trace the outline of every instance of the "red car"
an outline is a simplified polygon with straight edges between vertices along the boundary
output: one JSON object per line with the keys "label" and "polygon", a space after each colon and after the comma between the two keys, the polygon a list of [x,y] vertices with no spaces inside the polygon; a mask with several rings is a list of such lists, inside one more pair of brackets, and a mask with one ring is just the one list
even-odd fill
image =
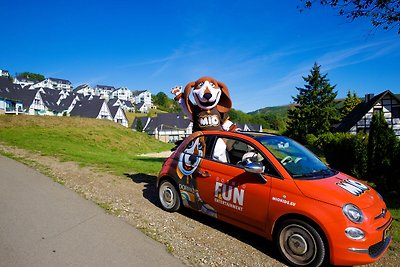
{"label": "red car", "polygon": [[164,163],[157,180],[159,197],[163,210],[176,211],[184,206],[240,227],[274,241],[285,260],[292,266],[320,266],[329,263],[335,265],[351,265],[371,263],[381,258],[389,246],[391,239],[390,233],[392,218],[381,196],[369,186],[343,173],[331,169],[303,146],[287,137],[262,133],[209,131],[195,133],[185,139],[171,156]]}

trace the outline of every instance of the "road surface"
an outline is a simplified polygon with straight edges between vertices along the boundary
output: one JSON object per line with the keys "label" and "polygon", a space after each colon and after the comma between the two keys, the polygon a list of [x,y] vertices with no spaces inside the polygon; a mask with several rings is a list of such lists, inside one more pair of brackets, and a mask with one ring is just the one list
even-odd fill
{"label": "road surface", "polygon": [[49,178],[24,165],[0,155],[0,266],[142,266],[183,266],[182,262],[168,253],[163,245],[151,239],[133,227],[119,219],[107,214],[103,210],[93,203],[84,199],[74,192],[53,181]]}

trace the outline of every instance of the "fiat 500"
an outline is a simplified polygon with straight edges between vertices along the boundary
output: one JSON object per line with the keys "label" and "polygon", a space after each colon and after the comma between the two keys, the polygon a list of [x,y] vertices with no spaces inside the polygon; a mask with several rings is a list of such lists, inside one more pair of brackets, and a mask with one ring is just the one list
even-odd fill
{"label": "fiat 500", "polygon": [[273,241],[284,259],[292,266],[351,265],[372,263],[383,256],[391,241],[390,229],[392,224],[392,218],[381,196],[369,186],[354,178],[330,168],[307,149],[293,140],[283,136],[261,133],[207,131],[194,133],[185,139],[164,163],[157,180],[159,199],[164,210],[173,212],[184,206],[245,229]]}

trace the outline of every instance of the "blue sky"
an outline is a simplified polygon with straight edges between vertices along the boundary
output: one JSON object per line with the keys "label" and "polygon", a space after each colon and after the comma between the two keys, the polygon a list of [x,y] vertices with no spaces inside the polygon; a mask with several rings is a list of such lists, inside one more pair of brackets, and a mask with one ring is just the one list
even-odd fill
{"label": "blue sky", "polygon": [[132,90],[149,90],[154,94],[161,91],[169,95],[170,88],[176,85],[184,85],[203,76],[212,76],[228,85],[234,108],[248,112],[268,106],[284,105],[292,102],[292,96],[298,94],[296,88],[304,85],[303,76],[307,76],[315,61],[321,65],[321,70],[336,87],[339,97],[345,97],[349,89],[361,96],[367,93],[379,93],[385,90],[400,94],[400,37],[395,30],[387,32],[372,30],[368,20],[362,19],[350,23],[345,18],[337,16],[333,8],[316,7],[301,13],[297,8],[301,0],[265,1],[261,0],[201,1],[174,0],[146,1],[84,1],[24,1],[14,0],[1,3],[0,69],[9,70],[11,74],[27,71],[40,73],[46,76],[71,80],[74,86],[85,83],[128,87]]}

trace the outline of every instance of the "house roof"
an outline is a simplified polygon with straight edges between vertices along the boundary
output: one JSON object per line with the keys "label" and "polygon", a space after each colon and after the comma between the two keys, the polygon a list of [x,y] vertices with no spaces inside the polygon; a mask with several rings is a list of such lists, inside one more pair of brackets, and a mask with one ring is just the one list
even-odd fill
{"label": "house roof", "polygon": [[47,79],[55,82],[58,83],[71,85],[71,82],[68,80],[56,78],[50,78],[50,77]]}
{"label": "house roof", "polygon": [[56,111],[60,112],[63,111],[57,103],[60,97],[60,91],[49,88],[41,88],[40,91],[41,96],[44,104],[49,110]]}
{"label": "house roof", "polygon": [[71,105],[74,99],[75,99],[77,96],[79,100],[79,98],[77,94],[69,94],[68,96],[60,101],[59,106],[60,110],[67,110]]}
{"label": "house roof", "polygon": [[20,90],[22,89],[21,85],[17,84],[13,84],[7,77],[0,77],[0,98],[11,100],[20,101],[22,101],[21,96],[16,94],[15,92],[16,90]]}
{"label": "house roof", "polygon": [[148,90],[143,90],[139,91],[135,90],[136,91],[132,91],[132,94],[134,97],[140,95],[140,94],[145,92]]}
{"label": "house roof", "polygon": [[30,87],[21,87],[21,85],[17,84],[13,84],[8,78],[4,77],[0,77],[0,97],[11,100],[20,101],[22,101],[24,107],[28,107],[32,104],[38,89],[32,89],[34,90],[27,89]]}
{"label": "house roof", "polygon": [[131,101],[127,100],[129,101],[121,100],[122,104],[129,108],[133,108],[134,107]]}
{"label": "house roof", "polygon": [[136,109],[140,110],[145,103],[143,102],[136,104]]}
{"label": "house roof", "polygon": [[87,84],[83,84],[81,85],[80,85],[75,88],[74,87],[74,91],[77,91],[81,89],[89,87],[87,88],[92,88]]}
{"label": "house roof", "polygon": [[262,127],[261,124],[243,124],[235,123],[237,127],[241,129],[243,131],[255,131],[259,132]]}
{"label": "house roof", "polygon": [[97,118],[98,114],[99,114],[105,99],[93,98],[90,101],[89,99],[85,97],[81,97],[79,102],[76,103],[75,107],[71,110],[70,115],[73,116],[78,116],[90,118]]}
{"label": "house roof", "polygon": [[[144,128],[144,131],[148,132],[152,132],[156,129],[160,130],[171,129],[185,129],[189,126],[190,122],[190,120],[185,118],[183,114],[181,113],[160,113],[156,117],[152,118],[144,117],[135,118],[135,119],[131,127],[133,129],[135,129],[137,124],[137,120],[140,119]],[[147,122],[148,119],[150,119],[148,123]]]}
{"label": "house roof", "polygon": [[338,124],[334,126],[334,130],[338,132],[346,132],[350,130],[361,118],[383,98],[387,95],[389,95],[394,98],[398,100],[400,103],[400,99],[390,91],[388,90],[387,90],[373,97],[368,101],[364,101],[359,104]]}
{"label": "house roof", "polygon": [[116,88],[113,86],[101,85],[97,85],[94,87],[99,89],[106,90],[113,90]]}
{"label": "house roof", "polygon": [[35,83],[33,84],[40,82],[37,80],[33,79],[20,76],[17,76],[16,79],[21,82],[26,82]]}

